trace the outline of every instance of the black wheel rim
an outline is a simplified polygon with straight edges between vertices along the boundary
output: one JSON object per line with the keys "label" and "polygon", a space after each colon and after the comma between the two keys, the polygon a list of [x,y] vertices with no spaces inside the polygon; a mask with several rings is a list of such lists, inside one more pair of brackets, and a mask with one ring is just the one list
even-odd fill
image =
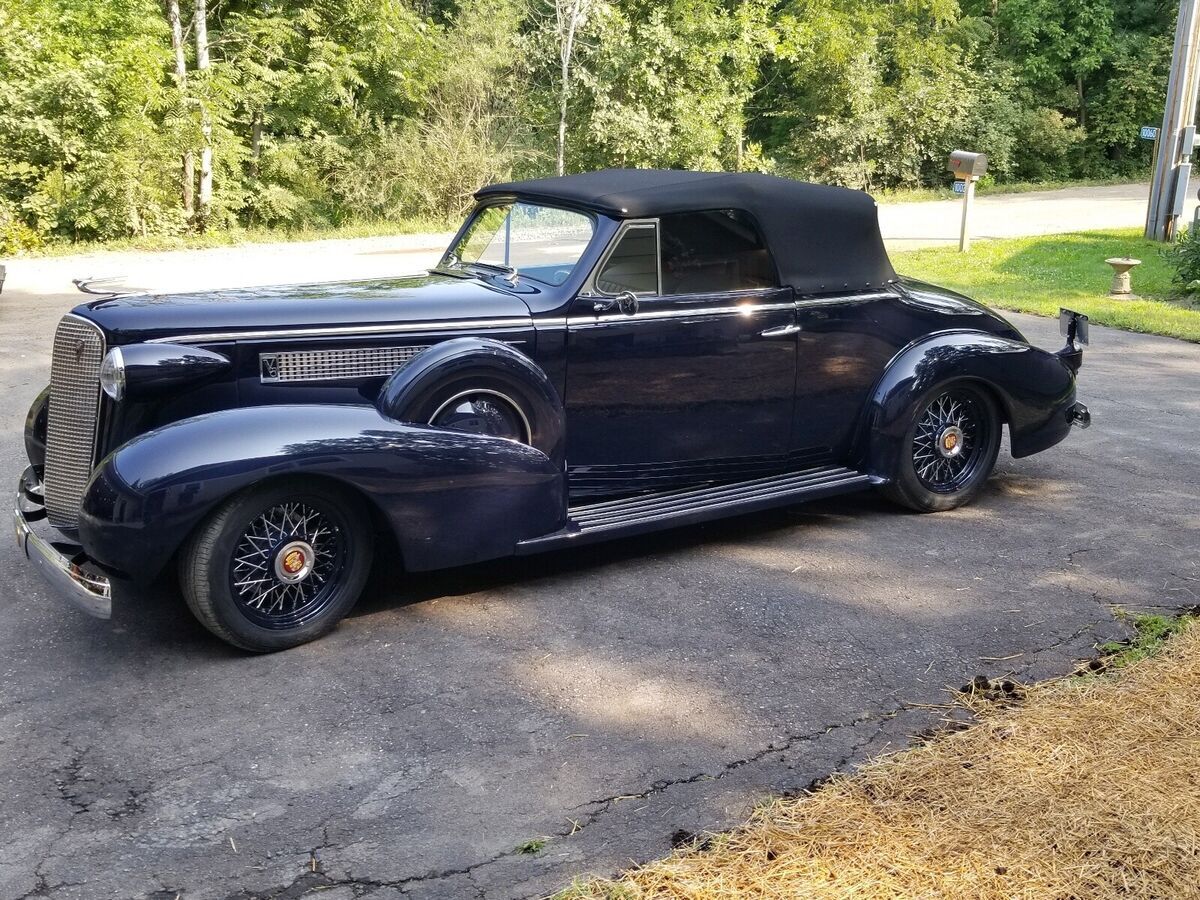
{"label": "black wheel rim", "polygon": [[530,443],[528,422],[512,402],[501,394],[490,392],[473,392],[457,396],[447,401],[435,413],[429,424],[450,430],[504,438],[525,443]]}
{"label": "black wheel rim", "polygon": [[274,630],[295,628],[318,617],[335,598],[347,557],[346,531],[336,514],[313,503],[297,501],[277,504],[259,514],[244,528],[232,555],[229,574],[232,594],[244,616],[259,626]]}
{"label": "black wheel rim", "polygon": [[912,460],[915,474],[924,487],[938,493],[955,493],[972,483],[983,463],[992,439],[992,423],[981,401],[972,391],[950,390],[939,395],[929,403],[916,424],[912,444]]}

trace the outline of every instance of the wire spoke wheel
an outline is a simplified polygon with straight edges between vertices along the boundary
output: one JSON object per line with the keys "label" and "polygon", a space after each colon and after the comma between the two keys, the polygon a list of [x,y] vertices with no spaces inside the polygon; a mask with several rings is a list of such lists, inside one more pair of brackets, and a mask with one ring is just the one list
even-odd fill
{"label": "wire spoke wheel", "polygon": [[954,493],[970,483],[988,454],[992,438],[992,420],[973,391],[961,389],[951,389],[934,398],[919,417],[914,430],[911,449],[913,468],[920,483],[929,490],[938,493]]}
{"label": "wire spoke wheel", "polygon": [[259,626],[270,629],[288,629],[304,624],[320,614],[334,597],[346,557],[346,543],[343,529],[331,513],[309,502],[279,502],[259,514],[243,529],[230,560],[229,577],[232,596],[245,617]]}

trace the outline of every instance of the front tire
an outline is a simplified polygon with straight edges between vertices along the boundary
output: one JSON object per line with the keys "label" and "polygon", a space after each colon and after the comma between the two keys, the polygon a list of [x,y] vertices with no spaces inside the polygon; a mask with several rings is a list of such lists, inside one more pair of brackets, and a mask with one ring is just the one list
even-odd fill
{"label": "front tire", "polygon": [[359,498],[330,484],[283,481],[248,489],[227,500],[204,520],[181,550],[179,569],[182,591],[192,613],[210,632],[236,647],[257,652],[273,652],[311,641],[330,631],[355,605],[369,573],[374,544],[369,513]]}
{"label": "front tire", "polygon": [[998,455],[1002,425],[996,405],[987,392],[967,382],[952,382],[935,388],[926,394],[916,406],[912,420],[906,432],[894,480],[880,490],[892,501],[919,512],[945,511],[966,504],[975,498],[992,472]]}

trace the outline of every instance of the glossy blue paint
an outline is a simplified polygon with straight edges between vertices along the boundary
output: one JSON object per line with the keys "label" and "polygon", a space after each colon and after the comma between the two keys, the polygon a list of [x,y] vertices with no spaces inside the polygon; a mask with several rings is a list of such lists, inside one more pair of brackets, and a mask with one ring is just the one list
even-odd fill
{"label": "glossy blue paint", "polygon": [[186,385],[195,385],[217,378],[231,368],[231,361],[227,356],[201,348],[167,343],[157,344],[138,343],[124,346],[120,349],[125,368],[126,396],[132,399],[141,399],[175,391]]}
{"label": "glossy blue paint", "polygon": [[133,577],[153,578],[199,521],[232,493],[272,478],[326,478],[362,494],[398,539],[405,568],[417,570],[456,565],[511,554],[518,541],[560,529],[567,519],[562,471],[538,450],[512,441],[394,423],[371,406],[301,405],[233,409],[176,422],[133,439],[101,462],[88,488],[80,520],[79,539],[91,557],[105,567]]}
{"label": "glossy blue paint", "polygon": [[37,468],[44,466],[46,441],[48,404],[50,389],[47,387],[41,391],[35,399],[27,413],[24,429],[24,443],[29,464]]}
{"label": "glossy blue paint", "polygon": [[[77,307],[75,313],[95,322],[105,331],[110,345],[210,334],[248,335],[264,331],[301,333],[314,330],[341,329],[347,333],[372,328],[403,328],[415,323],[461,321],[465,330],[484,322],[514,318],[528,320],[531,311],[521,295],[489,281],[433,274],[374,280],[279,286],[161,295],[131,295],[102,299]],[[530,285],[524,290],[532,296],[543,293],[543,289]],[[214,341],[192,338],[185,343],[206,345]]]}
{"label": "glossy blue paint", "polygon": [[[793,287],[642,297],[636,314],[595,309],[596,298],[583,293],[619,227],[620,218],[592,209],[596,233],[569,278],[559,287],[489,274],[436,273],[401,278],[154,296],[115,296],[78,307],[125,355],[130,390],[120,404],[102,397],[96,472],[84,502],[78,537],[90,556],[114,571],[147,578],[164,566],[199,521],[230,495],[270,477],[328,478],[364,495],[400,544],[405,567],[425,569],[476,561],[573,539],[567,496],[628,498],[639,492],[781,477],[804,471],[850,471],[816,487],[822,495],[891,479],[910,416],[923,395],[950,378],[972,378],[992,391],[1009,424],[1014,456],[1051,447],[1069,431],[1075,376],[1060,358],[1032,347],[1005,319],[961,294],[904,278],[870,290],[798,294]],[[425,427],[437,406],[460,389],[482,385],[508,395],[529,419],[533,446]],[[344,351],[411,351],[402,366],[347,378],[276,381],[263,377],[265,354]],[[35,466],[45,458],[45,395],[30,410],[25,445]],[[735,502],[720,488],[729,511],[776,501],[756,489]],[[703,495],[688,522],[710,518],[721,509]]]}
{"label": "glossy blue paint", "polygon": [[589,298],[581,298],[571,308],[567,330],[566,406],[568,423],[568,456],[574,493],[616,493],[696,479],[696,471],[677,468],[680,463],[729,460],[766,455],[784,458],[790,449],[797,344],[792,333],[777,339],[766,334],[793,324],[796,314],[790,287],[765,290],[643,299],[635,315],[614,310],[596,313]]}

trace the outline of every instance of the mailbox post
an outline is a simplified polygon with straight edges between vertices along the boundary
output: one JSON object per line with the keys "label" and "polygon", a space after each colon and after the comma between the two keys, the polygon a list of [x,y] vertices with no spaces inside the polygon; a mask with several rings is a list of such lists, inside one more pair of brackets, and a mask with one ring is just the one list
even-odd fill
{"label": "mailbox post", "polygon": [[962,253],[970,248],[969,216],[974,194],[975,182],[988,171],[988,158],[986,154],[955,150],[949,155],[948,170],[952,172],[957,180],[963,182],[963,198],[959,248]]}

